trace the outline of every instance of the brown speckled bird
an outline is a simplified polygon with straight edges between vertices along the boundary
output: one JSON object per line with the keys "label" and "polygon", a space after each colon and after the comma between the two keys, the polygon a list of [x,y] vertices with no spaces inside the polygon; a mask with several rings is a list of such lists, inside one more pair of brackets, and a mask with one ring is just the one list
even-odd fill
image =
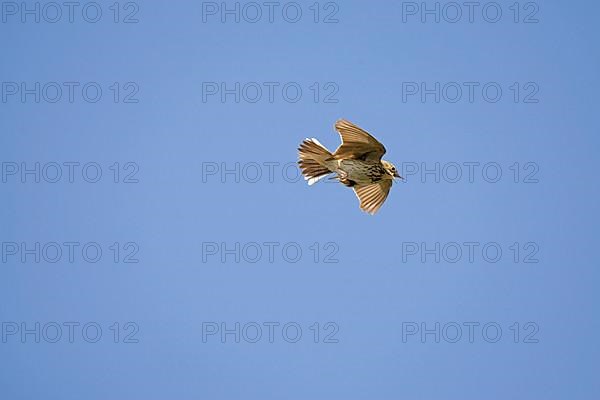
{"label": "brown speckled bird", "polygon": [[353,188],[360,202],[360,208],[370,214],[375,214],[387,198],[394,178],[402,178],[393,164],[380,158],[386,153],[385,147],[370,134],[348,121],[342,119],[335,122],[335,128],[341,136],[342,143],[333,154],[315,138],[303,140],[299,148],[299,165],[303,175],[310,186],[330,173],[336,173],[336,177],[340,183]]}

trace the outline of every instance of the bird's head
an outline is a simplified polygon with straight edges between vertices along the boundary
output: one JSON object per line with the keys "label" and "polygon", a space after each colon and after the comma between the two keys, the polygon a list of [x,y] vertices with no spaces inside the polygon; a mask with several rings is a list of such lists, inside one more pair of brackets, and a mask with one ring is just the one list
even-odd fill
{"label": "bird's head", "polygon": [[403,180],[404,178],[400,176],[396,167],[390,162],[383,160],[381,161],[387,173],[393,178],[399,178]]}

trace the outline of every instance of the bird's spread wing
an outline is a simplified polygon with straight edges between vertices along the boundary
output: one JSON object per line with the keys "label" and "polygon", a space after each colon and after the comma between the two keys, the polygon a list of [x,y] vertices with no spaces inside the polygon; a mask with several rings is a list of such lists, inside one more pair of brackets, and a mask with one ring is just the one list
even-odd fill
{"label": "bird's spread wing", "polygon": [[386,199],[392,185],[392,180],[385,179],[375,183],[364,185],[355,186],[354,190],[360,202],[360,208],[364,211],[370,214],[375,214],[379,209]]}
{"label": "bird's spread wing", "polygon": [[342,143],[338,148],[334,154],[335,159],[347,159],[370,160],[379,161],[386,151],[385,147],[376,139],[371,135],[357,126],[346,120],[342,119],[335,122],[335,128],[339,133],[341,137]]}

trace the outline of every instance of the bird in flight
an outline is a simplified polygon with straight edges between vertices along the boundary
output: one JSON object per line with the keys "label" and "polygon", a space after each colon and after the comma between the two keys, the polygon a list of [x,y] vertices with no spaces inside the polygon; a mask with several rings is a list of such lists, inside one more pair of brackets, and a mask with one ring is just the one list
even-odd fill
{"label": "bird in flight", "polygon": [[340,135],[342,143],[333,154],[315,138],[306,139],[299,145],[299,165],[305,179],[310,186],[332,172],[336,174],[332,179],[336,179],[345,186],[352,187],[359,200],[361,209],[371,215],[375,214],[386,200],[395,177],[402,179],[393,163],[381,159],[387,150],[380,142],[367,132],[347,120],[342,119],[335,122],[335,128]]}

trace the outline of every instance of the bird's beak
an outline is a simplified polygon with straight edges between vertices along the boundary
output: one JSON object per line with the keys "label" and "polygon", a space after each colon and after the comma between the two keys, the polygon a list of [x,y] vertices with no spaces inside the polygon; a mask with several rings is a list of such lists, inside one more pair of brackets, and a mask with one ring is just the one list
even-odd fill
{"label": "bird's beak", "polygon": [[400,178],[398,179],[404,180],[404,179],[397,171],[394,173],[394,177],[396,178]]}

